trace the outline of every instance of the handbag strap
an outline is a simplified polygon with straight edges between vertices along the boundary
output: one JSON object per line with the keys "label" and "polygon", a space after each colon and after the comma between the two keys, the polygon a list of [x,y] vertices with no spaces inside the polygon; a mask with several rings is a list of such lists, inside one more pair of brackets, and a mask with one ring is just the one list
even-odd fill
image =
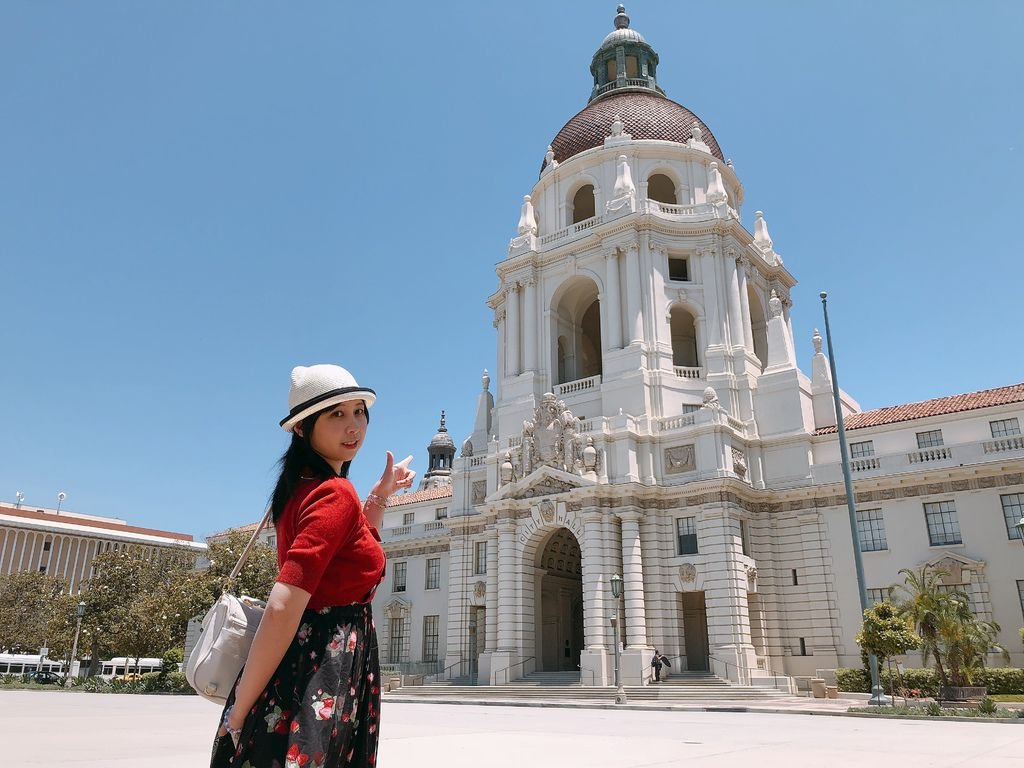
{"label": "handbag strap", "polygon": [[242,569],[251,551],[255,544],[260,533],[266,525],[272,514],[272,507],[268,505],[265,515],[253,533],[251,537],[229,577],[230,580],[234,580]]}

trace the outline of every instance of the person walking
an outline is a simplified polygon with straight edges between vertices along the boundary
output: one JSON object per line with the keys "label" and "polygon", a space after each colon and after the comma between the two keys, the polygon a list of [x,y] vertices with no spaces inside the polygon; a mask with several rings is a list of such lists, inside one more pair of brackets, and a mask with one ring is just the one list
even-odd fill
{"label": "person walking", "polygon": [[349,467],[364,442],[375,391],[359,385],[349,371],[333,364],[293,368],[288,401],[289,413],[279,424],[291,437],[271,499],[272,517],[276,529],[279,571],[245,665],[227,700],[214,743],[211,768],[328,768],[375,765],[379,732],[380,700],[379,657],[370,601],[386,570],[379,532],[389,494],[411,486],[416,473],[407,467],[413,456],[397,463],[389,450],[384,471],[363,502],[347,478]]}
{"label": "person walking", "polygon": [[653,657],[651,661],[651,665],[654,671],[654,682],[660,682],[660,676],[664,661],[664,658],[656,648]]}

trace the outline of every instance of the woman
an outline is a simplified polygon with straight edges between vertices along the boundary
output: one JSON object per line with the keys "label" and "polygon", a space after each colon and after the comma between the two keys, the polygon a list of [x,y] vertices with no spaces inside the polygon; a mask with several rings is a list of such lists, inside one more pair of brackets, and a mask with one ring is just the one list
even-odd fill
{"label": "woman", "polygon": [[363,443],[375,392],[359,385],[348,371],[335,365],[316,365],[292,370],[288,415],[280,424],[292,436],[271,501],[280,570],[244,668],[227,701],[213,751],[212,767],[320,768],[324,766],[374,766],[376,759],[380,697],[377,643],[369,602],[384,573],[385,559],[378,532],[389,494],[411,486],[415,473],[407,468],[412,456],[397,464],[388,451],[386,469],[363,503],[347,478],[349,466]]}

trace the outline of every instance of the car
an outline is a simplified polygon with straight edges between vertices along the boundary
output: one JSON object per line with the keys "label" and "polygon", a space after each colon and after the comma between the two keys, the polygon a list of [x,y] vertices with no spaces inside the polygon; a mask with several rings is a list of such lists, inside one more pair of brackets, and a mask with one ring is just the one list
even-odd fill
{"label": "car", "polygon": [[51,671],[46,671],[34,670],[24,674],[23,677],[28,682],[33,682],[46,685],[59,685],[63,684],[64,680],[63,676]]}
{"label": "car", "polygon": [[115,679],[120,681],[129,682],[134,682],[142,679],[142,675],[134,672],[130,672],[125,674],[117,676]]}

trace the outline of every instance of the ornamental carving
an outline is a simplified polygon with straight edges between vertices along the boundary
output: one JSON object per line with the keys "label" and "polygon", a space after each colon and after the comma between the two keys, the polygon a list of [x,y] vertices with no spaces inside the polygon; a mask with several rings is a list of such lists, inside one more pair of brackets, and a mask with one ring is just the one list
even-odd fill
{"label": "ornamental carving", "polygon": [[733,469],[736,475],[741,479],[745,479],[747,472],[747,465],[745,455],[742,451],[736,448],[732,448]]}
{"label": "ornamental carving", "polygon": [[483,504],[486,497],[487,484],[486,479],[472,482],[471,496],[473,505]]}
{"label": "ornamental carving", "polygon": [[551,478],[545,478],[543,481],[524,490],[517,498],[524,499],[563,493],[577,487],[569,483]]}
{"label": "ornamental carving", "polygon": [[562,400],[558,400],[553,393],[545,393],[537,406],[534,419],[524,422],[522,436],[522,475],[526,476],[539,467],[546,466],[572,473],[582,467],[584,444],[577,431],[578,421]]}
{"label": "ornamental carving", "polygon": [[555,504],[549,500],[545,500],[539,503],[539,511],[542,519],[545,523],[549,523],[553,522],[555,515]]}
{"label": "ornamental carving", "polygon": [[480,580],[475,583],[473,593],[476,598],[483,598],[486,593],[486,581]]}
{"label": "ornamental carving", "polygon": [[679,569],[679,578],[684,583],[691,583],[695,582],[697,575],[697,571],[696,566],[691,563],[683,563]]}
{"label": "ornamental carving", "polygon": [[693,444],[666,448],[664,452],[664,465],[666,474],[678,474],[695,471],[696,469],[695,454],[695,448]]}

